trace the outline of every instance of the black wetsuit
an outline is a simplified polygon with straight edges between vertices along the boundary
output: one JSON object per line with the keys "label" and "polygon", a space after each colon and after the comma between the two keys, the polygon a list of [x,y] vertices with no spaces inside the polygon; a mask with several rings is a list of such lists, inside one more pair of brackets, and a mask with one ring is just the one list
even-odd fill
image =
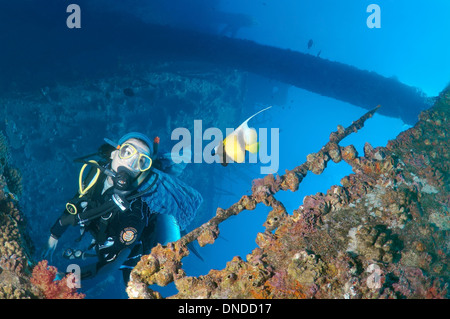
{"label": "black wetsuit", "polygon": [[[93,246],[99,259],[94,268],[90,267],[82,272],[82,279],[95,275],[98,270],[107,264],[115,261],[118,256],[125,248],[132,249],[125,263],[125,268],[131,268],[138,262],[139,258],[144,251],[148,251],[149,245],[154,246],[155,229],[157,214],[151,212],[146,203],[139,197],[133,199],[128,202],[126,198],[118,196],[114,191],[114,187],[109,188],[102,194],[106,175],[101,173],[96,184],[89,192],[80,199],[78,195],[72,200],[77,208],[77,214],[72,214],[66,209],[54,224],[49,232],[58,240],[70,225],[74,226],[79,225],[91,233],[95,241]],[[127,194],[127,199],[134,194]],[[128,275],[130,271],[124,271]],[[127,280],[125,273],[123,278]]]}

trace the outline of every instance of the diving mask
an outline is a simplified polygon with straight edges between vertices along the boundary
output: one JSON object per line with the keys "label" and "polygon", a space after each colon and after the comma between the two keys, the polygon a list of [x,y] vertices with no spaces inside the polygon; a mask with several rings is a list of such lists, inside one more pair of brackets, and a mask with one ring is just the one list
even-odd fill
{"label": "diving mask", "polygon": [[147,154],[138,151],[136,146],[135,146],[130,143],[125,143],[120,146],[118,155],[120,159],[126,162],[129,167],[138,170],[142,172],[147,171],[152,165],[152,159]]}

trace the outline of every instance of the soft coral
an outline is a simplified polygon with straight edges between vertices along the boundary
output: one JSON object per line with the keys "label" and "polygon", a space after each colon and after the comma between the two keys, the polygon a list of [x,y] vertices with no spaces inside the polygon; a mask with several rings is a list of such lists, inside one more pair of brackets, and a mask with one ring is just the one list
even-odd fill
{"label": "soft coral", "polygon": [[61,280],[55,280],[56,275],[57,271],[56,267],[52,266],[48,266],[47,260],[41,260],[34,268],[32,274],[31,283],[40,289],[44,295],[45,299],[83,299],[86,295],[76,292],[76,288],[70,288],[68,284],[68,280],[71,281],[71,275],[69,274]]}

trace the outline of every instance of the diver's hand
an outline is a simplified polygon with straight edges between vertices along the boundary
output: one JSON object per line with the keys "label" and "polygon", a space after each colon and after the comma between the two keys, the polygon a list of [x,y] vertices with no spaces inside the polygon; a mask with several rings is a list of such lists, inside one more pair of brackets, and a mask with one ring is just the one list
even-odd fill
{"label": "diver's hand", "polygon": [[51,235],[48,240],[46,248],[42,256],[43,259],[47,259],[47,258],[51,259],[48,261],[52,262],[52,257],[57,245],[58,241],[58,239],[57,239]]}

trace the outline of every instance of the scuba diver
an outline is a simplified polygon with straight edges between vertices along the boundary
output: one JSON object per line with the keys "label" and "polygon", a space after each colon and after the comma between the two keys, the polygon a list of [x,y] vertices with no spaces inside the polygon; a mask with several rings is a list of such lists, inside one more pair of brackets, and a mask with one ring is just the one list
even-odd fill
{"label": "scuba diver", "polygon": [[[106,143],[100,147],[99,152],[74,160],[84,164],[80,172],[78,193],[66,204],[66,208],[50,229],[50,234],[43,258],[52,257],[60,238],[69,226],[80,226],[81,235],[78,241],[88,231],[94,239],[85,251],[69,249],[64,251],[63,256],[69,259],[97,257],[97,261],[81,268],[81,279],[87,279],[120,266],[126,284],[130,273],[143,254],[148,254],[153,247],[160,243],[164,245],[181,237],[181,233],[191,221],[202,201],[202,197],[197,191],[176,178],[184,167],[177,167],[171,159],[171,154],[157,155],[159,138],[155,138],[153,142],[144,134],[133,132],[125,135],[117,143],[105,138]],[[91,169],[83,180],[84,169],[90,165]],[[101,160],[85,160],[97,154]]]}

